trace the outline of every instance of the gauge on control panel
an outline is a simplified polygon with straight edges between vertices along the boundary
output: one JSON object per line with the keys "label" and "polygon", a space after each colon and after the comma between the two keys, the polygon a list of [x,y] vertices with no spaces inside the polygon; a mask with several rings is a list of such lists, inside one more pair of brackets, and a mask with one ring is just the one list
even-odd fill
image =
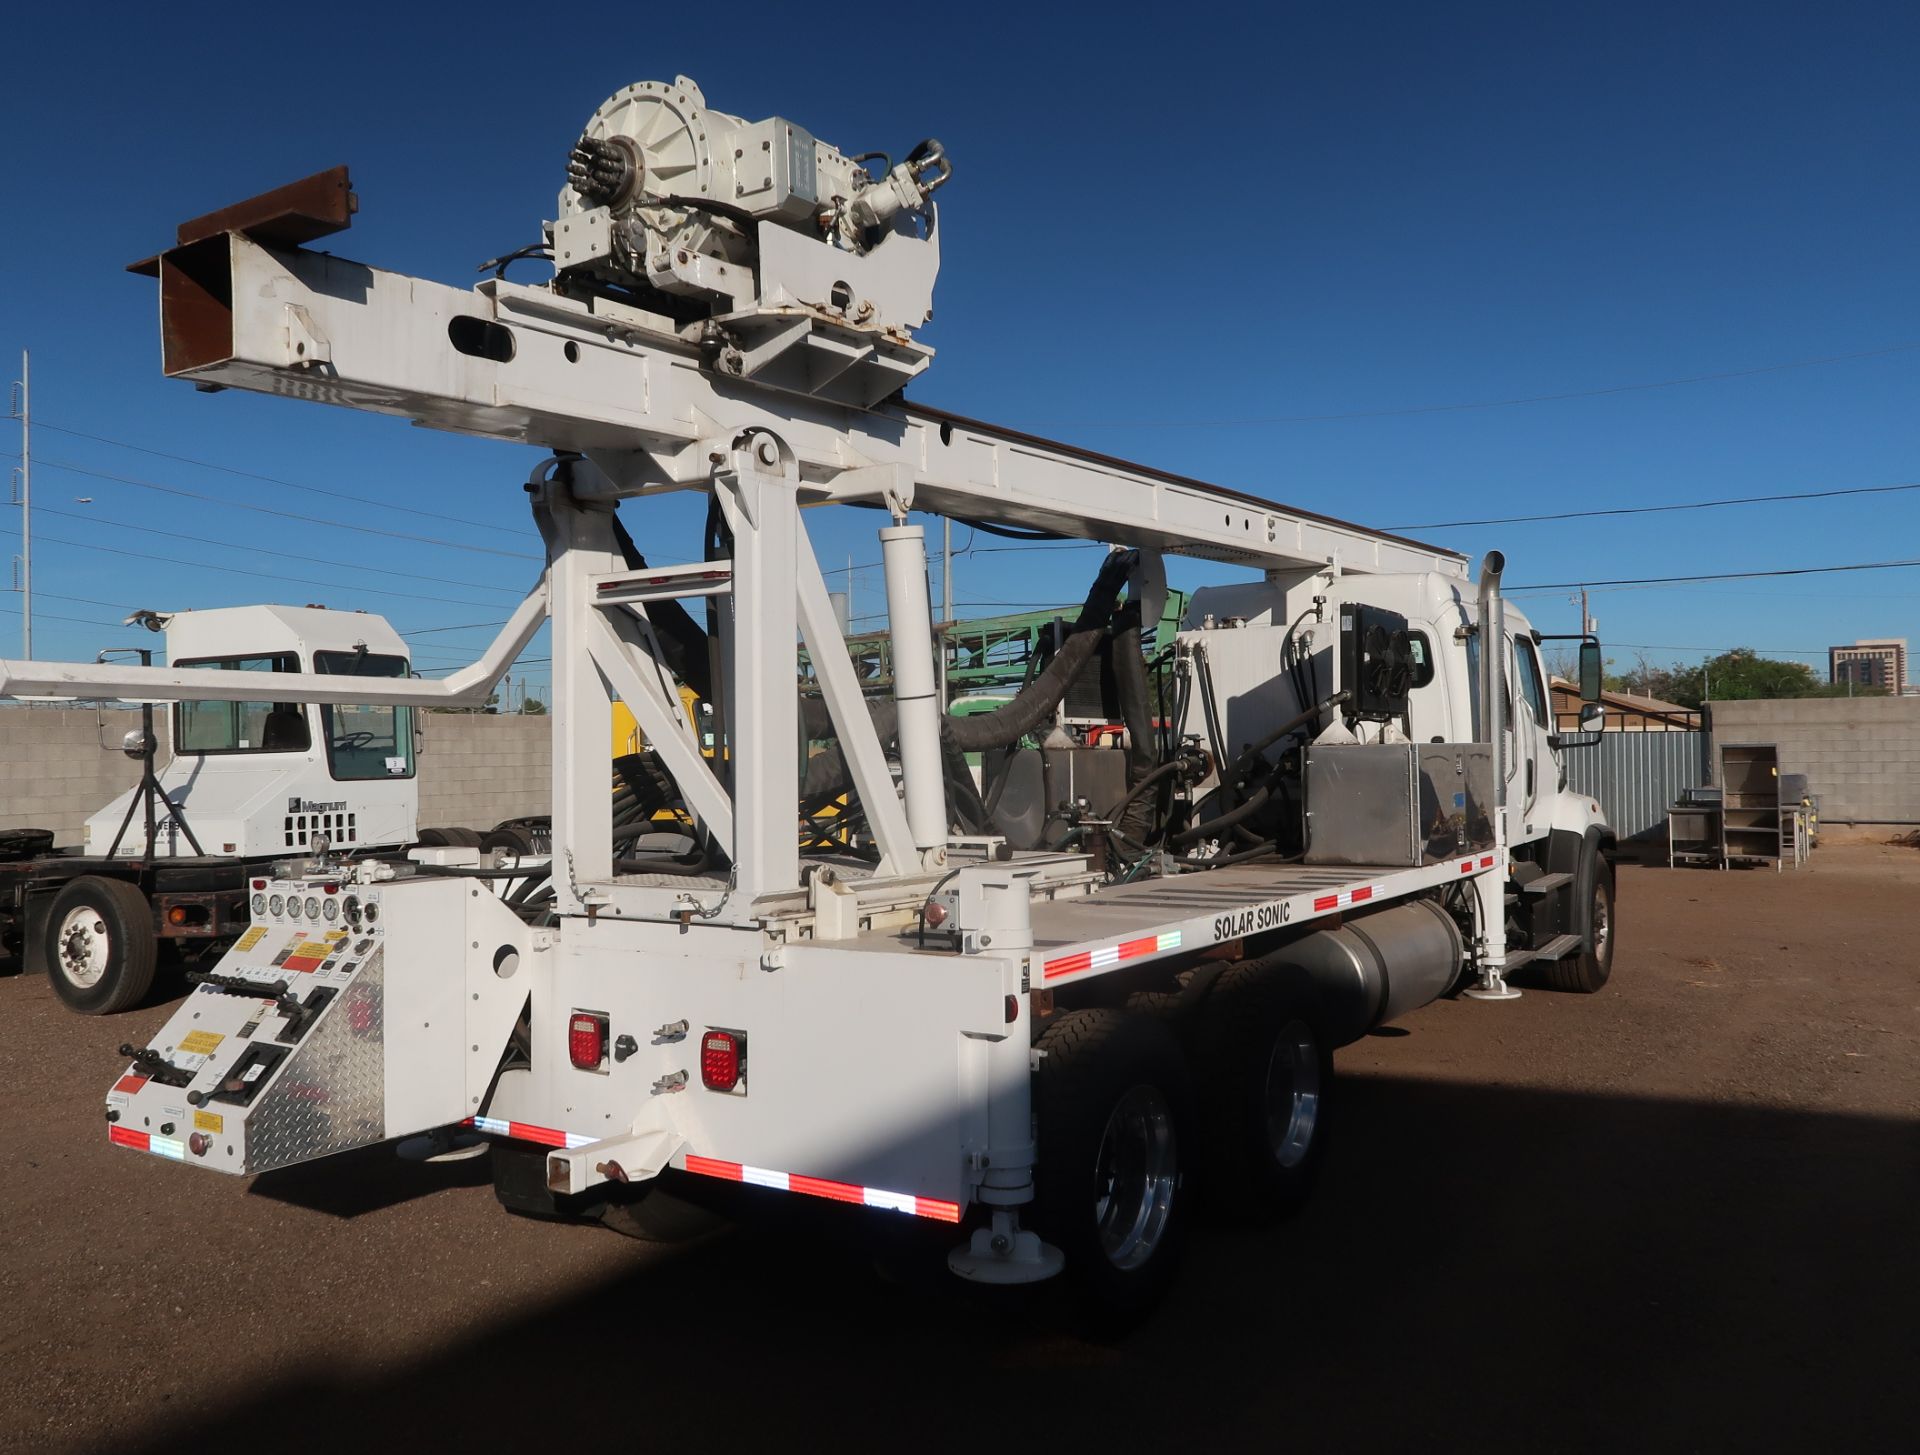
{"label": "gauge on control panel", "polygon": [[329,922],[336,920],[340,914],[339,903],[336,899],[329,897],[323,901],[323,916]]}
{"label": "gauge on control panel", "polygon": [[271,914],[276,917],[282,914],[285,907],[285,901],[282,895],[274,894],[267,903]]}
{"label": "gauge on control panel", "polygon": [[268,903],[266,895],[262,893],[255,893],[251,900],[251,907],[253,914],[257,916],[262,914],[266,911]]}
{"label": "gauge on control panel", "polygon": [[321,913],[318,897],[310,896],[305,899],[305,912],[308,918],[318,920]]}
{"label": "gauge on control panel", "polygon": [[288,916],[297,920],[301,915],[302,911],[302,905],[300,897],[296,895],[289,895],[286,901],[286,908]]}
{"label": "gauge on control panel", "polygon": [[379,906],[377,902],[368,902],[364,907],[363,911],[366,922],[370,924],[375,922],[379,916]]}
{"label": "gauge on control panel", "polygon": [[357,896],[349,894],[344,899],[344,915],[349,924],[357,925],[361,918],[361,905]]}

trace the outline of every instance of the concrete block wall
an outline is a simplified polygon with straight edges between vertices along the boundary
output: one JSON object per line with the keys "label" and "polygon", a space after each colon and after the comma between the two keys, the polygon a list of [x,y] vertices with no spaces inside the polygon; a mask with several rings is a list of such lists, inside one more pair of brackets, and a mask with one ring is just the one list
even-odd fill
{"label": "concrete block wall", "polygon": [[140,725],[139,710],[8,707],[0,710],[0,828],[36,827],[54,830],[58,846],[77,846],[82,840],[85,820],[117,795],[139,783],[140,765],[117,748],[126,733]]}
{"label": "concrete block wall", "polygon": [[420,827],[464,826],[485,829],[507,818],[551,812],[551,717],[539,716],[425,713],[419,761]]}
{"label": "concrete block wall", "polygon": [[1820,799],[1823,821],[1920,825],[1920,698],[1862,697],[1712,702],[1711,708],[1714,743],[1772,743],[1778,746],[1782,772],[1808,774],[1811,791]]}
{"label": "concrete block wall", "polygon": [[[139,725],[139,711],[0,707],[0,828],[51,828],[58,846],[79,846],[86,817],[138,782],[139,765],[117,749],[125,733]],[[420,826],[490,827],[505,818],[549,812],[551,776],[550,717],[499,716],[427,713],[419,762]]]}

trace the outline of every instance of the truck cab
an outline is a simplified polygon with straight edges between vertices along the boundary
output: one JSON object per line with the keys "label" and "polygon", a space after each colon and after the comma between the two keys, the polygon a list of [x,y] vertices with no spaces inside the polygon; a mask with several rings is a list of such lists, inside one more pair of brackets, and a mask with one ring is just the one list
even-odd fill
{"label": "truck cab", "polygon": [[[1184,731],[1199,742],[1217,732],[1225,754],[1262,739],[1290,719],[1344,693],[1347,697],[1314,720],[1311,746],[1460,743],[1483,740],[1481,600],[1469,582],[1436,572],[1352,575],[1325,571],[1195,591],[1181,624],[1181,650],[1200,667]],[[1508,966],[1515,969],[1542,961],[1547,982],[1578,990],[1598,989],[1610,970],[1614,837],[1596,800],[1568,788],[1562,755],[1591,744],[1592,733],[1556,733],[1541,650],[1542,636],[1513,604],[1501,602],[1501,695],[1492,810],[1503,816],[1508,858]],[[1345,636],[1381,624],[1403,636],[1404,708],[1390,716],[1353,714],[1355,647]],[[1582,694],[1591,705],[1599,697],[1598,643],[1582,640]],[[1599,727],[1599,708],[1590,705],[1582,726]],[[1212,778],[1196,788],[1201,797],[1218,784]]]}
{"label": "truck cab", "polygon": [[[216,701],[174,703],[165,716],[164,738],[172,752],[156,774],[172,813],[162,808],[152,851],[157,858],[205,855],[249,859],[299,852],[316,836],[343,850],[406,845],[416,839],[415,739],[412,707]],[[411,675],[406,643],[381,616],[271,604],[174,613],[165,624],[170,665],[275,673],[300,672],[402,678]],[[86,822],[84,853],[95,855],[140,848],[140,825],[121,835],[138,787],[105,805]]]}

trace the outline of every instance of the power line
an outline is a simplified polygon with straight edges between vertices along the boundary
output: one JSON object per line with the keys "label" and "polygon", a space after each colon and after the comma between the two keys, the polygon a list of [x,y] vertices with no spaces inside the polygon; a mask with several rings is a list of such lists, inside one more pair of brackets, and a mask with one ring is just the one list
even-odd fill
{"label": "power line", "polygon": [[1390,531],[1428,530],[1558,521],[1613,516],[1625,516],[1698,510],[1743,505],[1919,491],[1920,482],[1869,487],[1853,487],[1728,498],[1675,504],[1602,508],[1586,510],[1444,522],[1428,522],[1380,527]]}
{"label": "power line", "polygon": [[[204,537],[108,519],[96,514],[73,512],[46,506],[35,506],[35,514],[52,514],[85,522],[195,543],[314,564],[312,553],[301,554],[229,541],[211,541]],[[405,573],[409,579],[458,586],[470,589],[485,589],[512,595],[524,594],[515,588],[495,586],[461,579],[430,576],[410,569]],[[356,565],[346,562],[329,562],[333,567],[390,576],[392,572],[381,567]]]}
{"label": "power line", "polygon": [[525,552],[516,552],[333,520],[202,493],[159,483],[95,470],[63,462],[36,461],[41,466],[87,477],[214,504],[229,509],[238,509],[312,525],[509,559],[542,560],[540,556]]}
{"label": "power line", "polygon": [[1676,646],[1622,642],[1610,642],[1605,645],[1649,651],[1698,652],[1723,653],[1738,650],[1748,650],[1756,653],[1773,654],[1784,656],[1806,656],[1823,657],[1827,655],[1827,649],[1792,649],[1714,646]]}
{"label": "power line", "polygon": [[1582,587],[1615,587],[1656,585],[1672,583],[1766,578],[1909,568],[1920,567],[1920,558],[1885,562],[1718,573],[1709,573],[1647,578],[1627,578],[1539,584],[1509,588],[1512,592],[1525,591],[1576,590]]}
{"label": "power line", "polygon": [[[154,553],[131,551],[90,542],[80,542],[42,534],[39,539],[68,546],[138,559],[184,566],[197,570],[236,574],[290,584],[312,585],[338,589],[346,584],[341,582],[299,577],[175,558]],[[495,606],[499,604],[453,598],[437,597],[359,585],[358,590],[366,593],[434,603]],[[17,530],[0,527],[0,534],[18,536]]]}
{"label": "power line", "polygon": [[1920,349],[1920,342],[1905,342],[1857,352],[1806,358],[1775,364],[1589,389],[1457,403],[1315,414],[1196,420],[1092,420],[1064,421],[1052,427],[1147,428],[1224,428],[1373,419],[1471,411],[1585,399],[1670,388],[1700,383],[1739,379],[1817,366],[1885,356]]}
{"label": "power line", "polygon": [[[394,504],[388,501],[310,485],[155,449],[123,440],[36,420],[36,425],[41,428],[171,461],[292,489],[436,520],[445,518],[434,512]],[[478,521],[467,521],[471,527],[519,537],[525,532]]]}

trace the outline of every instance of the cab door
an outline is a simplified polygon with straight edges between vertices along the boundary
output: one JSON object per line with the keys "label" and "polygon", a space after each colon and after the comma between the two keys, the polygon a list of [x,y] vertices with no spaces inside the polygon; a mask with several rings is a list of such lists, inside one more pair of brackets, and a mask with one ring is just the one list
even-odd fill
{"label": "cab door", "polygon": [[1508,813],[1509,843],[1520,844],[1545,836],[1550,828],[1550,806],[1558,787],[1558,766],[1550,743],[1553,721],[1537,645],[1525,633],[1508,638],[1509,679],[1515,690],[1510,693]]}

